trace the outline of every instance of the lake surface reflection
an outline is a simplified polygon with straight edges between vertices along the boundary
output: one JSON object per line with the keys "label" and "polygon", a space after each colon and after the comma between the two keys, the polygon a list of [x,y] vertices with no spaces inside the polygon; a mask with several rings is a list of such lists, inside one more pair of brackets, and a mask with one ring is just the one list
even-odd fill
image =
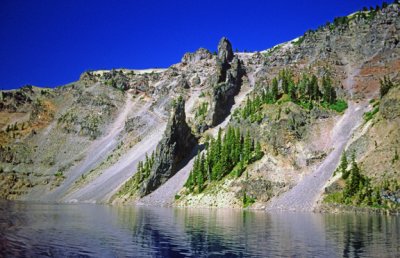
{"label": "lake surface reflection", "polygon": [[139,207],[121,207],[101,205],[63,205],[37,204],[18,202],[0,202],[0,257],[167,257],[292,257],[400,257],[400,217],[362,214],[341,214],[281,213],[270,214],[266,213],[225,209],[186,209]]}

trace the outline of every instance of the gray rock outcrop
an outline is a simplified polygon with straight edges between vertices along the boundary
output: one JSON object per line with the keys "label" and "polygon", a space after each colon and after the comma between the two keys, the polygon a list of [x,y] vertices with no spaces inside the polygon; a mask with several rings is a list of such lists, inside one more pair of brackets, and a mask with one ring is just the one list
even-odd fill
{"label": "gray rock outcrop", "polygon": [[220,41],[218,47],[217,68],[214,74],[210,77],[209,82],[213,87],[210,112],[207,117],[206,121],[197,128],[200,133],[210,127],[214,127],[224,120],[227,115],[229,115],[231,107],[234,103],[234,96],[239,93],[242,82],[242,78],[245,73],[242,61],[236,56],[233,53],[231,44],[227,38],[223,37]]}
{"label": "gray rock outcrop", "polygon": [[232,50],[232,46],[229,40],[225,37],[223,37],[220,41],[218,45],[218,57],[220,61],[221,61],[223,65],[227,64],[233,60],[234,55]]}
{"label": "gray rock outcrop", "polygon": [[181,62],[184,63],[188,64],[189,63],[194,63],[204,59],[208,59],[212,58],[212,54],[207,49],[203,48],[199,48],[196,52],[192,53],[184,53],[186,54],[182,57]]}
{"label": "gray rock outcrop", "polygon": [[212,107],[213,112],[211,114],[211,126],[214,126],[222,122],[225,117],[229,115],[231,107],[234,103],[234,97],[239,93],[242,82],[242,77],[245,72],[242,66],[241,62],[237,56],[235,56],[228,70],[224,71],[226,78],[224,82],[221,82],[214,86],[213,92]]}
{"label": "gray rock outcrop", "polygon": [[144,183],[139,191],[139,195],[142,197],[152,192],[164,183],[176,173],[179,165],[191,152],[197,143],[197,139],[195,138],[186,122],[185,109],[185,101],[180,97],[175,104],[167,125],[163,138],[157,147],[155,157],[155,162],[152,168],[149,178]]}

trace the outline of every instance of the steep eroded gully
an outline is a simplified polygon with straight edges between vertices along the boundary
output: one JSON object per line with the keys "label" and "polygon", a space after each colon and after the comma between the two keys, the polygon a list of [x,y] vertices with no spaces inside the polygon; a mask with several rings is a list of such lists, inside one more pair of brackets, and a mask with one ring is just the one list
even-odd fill
{"label": "steep eroded gully", "polygon": [[[171,178],[165,183],[153,192],[139,200],[137,204],[141,205],[171,206],[173,202],[175,195],[182,189],[192,169],[197,149],[192,152],[192,158]],[[241,103],[245,100],[246,96],[254,89],[254,74],[249,72],[248,76],[249,80],[249,84],[243,84],[239,93],[235,97],[235,102],[231,109],[230,115],[229,115],[218,125],[210,129],[206,132],[216,138],[219,128],[224,129],[227,125],[229,121],[234,110],[239,107]]]}
{"label": "steep eroded gully", "polygon": [[362,122],[362,117],[368,106],[367,102],[358,103],[350,102],[348,108],[344,114],[336,124],[332,131],[333,149],[331,153],[326,158],[312,173],[306,176],[295,186],[290,190],[282,195],[272,200],[267,207],[267,211],[277,211],[281,210],[300,211],[312,211],[314,208],[318,199],[322,193],[324,185],[331,177],[339,162],[341,155],[350,139],[353,132]]}
{"label": "steep eroded gully", "polygon": [[120,133],[124,126],[125,121],[130,111],[134,106],[138,104],[137,101],[132,101],[132,94],[127,93],[125,104],[123,108],[113,123],[105,136],[93,142],[86,152],[86,157],[69,171],[67,177],[60,186],[53,191],[47,194],[40,192],[40,196],[36,196],[34,192],[29,197],[33,199],[48,202],[55,202],[60,200],[69,190],[74,184],[77,179],[84,173],[98,165],[115,147],[119,143],[116,139],[117,135]]}
{"label": "steep eroded gully", "polygon": [[[101,176],[84,186],[76,192],[70,193],[73,188],[76,181],[83,174],[98,166],[115,148],[119,144],[118,136],[124,128],[125,122],[133,110],[137,113],[143,113],[147,111],[149,106],[139,102],[140,97],[133,100],[131,94],[127,93],[125,104],[121,111],[110,127],[107,134],[103,137],[95,141],[88,149],[86,153],[86,158],[81,162],[72,168],[67,177],[61,185],[53,191],[40,197],[40,201],[51,202],[77,201],[88,202],[96,202],[104,200],[106,193],[111,192],[117,187],[116,183],[119,183],[120,179],[110,180],[107,184],[103,185],[99,182],[104,182],[105,178],[109,179],[119,174],[124,169],[120,167],[125,165],[123,157],[118,163],[113,166],[113,173],[106,173],[110,171],[104,171]],[[157,134],[157,130],[154,130],[151,135],[138,144],[134,149],[138,149],[142,145],[146,145],[145,151],[148,151],[152,146],[148,139]],[[133,158],[132,161],[134,164],[136,157],[129,152],[129,158]],[[162,131],[163,126],[161,123],[160,128],[154,128]],[[155,136],[153,141],[158,141]],[[142,157],[139,154],[139,159]]]}
{"label": "steep eroded gully", "polygon": [[[287,192],[271,200],[267,206],[266,211],[273,211],[286,210],[295,211],[311,211],[315,209],[324,189],[323,189],[328,180],[332,177],[334,171],[339,163],[340,157],[349,142],[354,131],[362,122],[364,113],[368,110],[368,104],[366,100],[358,102],[350,102],[347,110],[334,127],[331,135],[333,150],[319,166],[310,174],[304,177],[297,185]],[[345,69],[347,76],[343,83],[346,90],[349,94],[352,100],[355,94],[355,78],[359,75],[362,65],[358,67],[354,67],[344,55],[341,61],[346,64]],[[383,48],[379,48],[372,56],[366,59],[363,63],[364,64],[371,60],[381,52]],[[386,30],[385,39],[387,34]]]}

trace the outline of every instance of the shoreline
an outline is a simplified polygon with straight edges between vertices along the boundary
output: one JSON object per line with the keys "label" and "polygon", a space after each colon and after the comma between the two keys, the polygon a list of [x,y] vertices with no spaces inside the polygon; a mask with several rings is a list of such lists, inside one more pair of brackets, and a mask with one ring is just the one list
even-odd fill
{"label": "shoreline", "polygon": [[102,203],[84,202],[48,202],[37,200],[38,201],[26,200],[18,200],[0,199],[0,205],[6,203],[22,203],[31,204],[54,205],[103,205],[115,207],[137,207],[160,208],[187,209],[193,209],[226,210],[237,210],[257,212],[262,212],[266,214],[287,213],[303,213],[326,214],[372,214],[381,215],[396,216],[400,216],[400,209],[389,210],[371,207],[366,207],[348,206],[340,204],[328,204],[324,203],[315,208],[311,211],[291,210],[268,210],[260,208],[255,208],[249,207],[245,208],[235,207],[211,207],[201,206],[197,207],[191,206],[164,205],[145,205],[137,203],[114,203],[106,202]]}

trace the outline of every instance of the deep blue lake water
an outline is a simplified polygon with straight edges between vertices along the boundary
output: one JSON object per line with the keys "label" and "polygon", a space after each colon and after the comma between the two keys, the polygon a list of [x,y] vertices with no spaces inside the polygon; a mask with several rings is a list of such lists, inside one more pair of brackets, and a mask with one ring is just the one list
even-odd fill
{"label": "deep blue lake water", "polygon": [[53,205],[2,201],[0,205],[0,257],[400,257],[400,216],[391,216],[360,214],[269,213],[224,209],[189,209],[138,207],[124,207],[101,205]]}

